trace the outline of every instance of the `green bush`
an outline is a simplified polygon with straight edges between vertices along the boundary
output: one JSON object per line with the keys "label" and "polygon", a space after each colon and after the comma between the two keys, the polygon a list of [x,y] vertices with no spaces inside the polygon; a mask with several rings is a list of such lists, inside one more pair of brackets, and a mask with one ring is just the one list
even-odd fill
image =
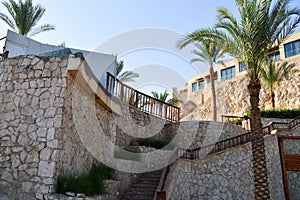
{"label": "green bush", "polygon": [[[261,110],[261,117],[270,118],[274,118],[289,119],[293,119],[299,116],[300,116],[300,108],[295,108],[297,109],[277,109],[265,110]],[[247,115],[251,117],[251,112],[248,112]]]}
{"label": "green bush", "polygon": [[141,139],[137,139],[137,143],[138,142],[140,146],[153,147],[151,148],[161,149],[169,144],[169,142],[163,140],[148,138],[139,138]]}
{"label": "green bush", "polygon": [[105,192],[104,189],[104,185],[103,180],[112,178],[114,174],[114,169],[108,167],[102,164],[96,165],[94,163],[88,174],[83,174],[77,175],[71,174],[65,175],[61,175],[58,177],[57,186],[57,192],[60,193],[64,194],[67,192],[79,193],[83,193],[87,195],[93,195],[102,194]]}
{"label": "green bush", "polygon": [[243,118],[242,120],[242,118],[238,118],[236,119],[229,120],[226,122],[232,124],[237,125],[242,125]]}

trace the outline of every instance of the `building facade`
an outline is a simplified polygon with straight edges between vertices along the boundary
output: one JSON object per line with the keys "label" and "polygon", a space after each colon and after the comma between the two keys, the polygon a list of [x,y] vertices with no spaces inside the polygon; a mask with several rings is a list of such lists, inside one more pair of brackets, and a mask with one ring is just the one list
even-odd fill
{"label": "building facade", "polygon": [[[220,119],[220,115],[232,114],[241,115],[249,109],[249,103],[243,103],[229,109],[221,109],[224,102],[224,98],[229,98],[233,101],[244,101],[247,96],[247,82],[245,64],[237,59],[234,59],[230,61],[219,65],[215,67],[215,74],[214,78],[215,82],[217,98],[218,110],[220,111],[218,114],[218,119]],[[193,116],[188,118],[189,120],[210,119],[211,108],[210,104],[211,100],[210,83],[210,76],[208,72],[207,73],[198,75],[190,80],[184,88],[178,89],[174,89],[174,94],[184,105],[184,102],[194,103],[194,106],[186,106],[189,107],[200,107],[204,105],[207,106],[200,111],[205,112],[202,110],[207,110],[206,114],[197,114],[195,112]],[[269,50],[269,59],[277,61],[286,61],[295,63],[297,69],[300,69],[300,33],[296,33],[287,38],[280,44]],[[276,98],[279,107],[299,107],[300,105],[298,101],[293,101],[299,92],[299,73],[291,74],[288,80],[282,82],[282,84],[295,87],[296,91],[293,91],[294,95],[288,99],[295,103],[288,103],[285,98]],[[269,100],[266,96],[268,95],[266,90],[262,89],[261,97],[262,103],[261,108],[270,108]],[[192,110],[184,111],[185,107],[183,104],[183,111],[185,116],[190,114]],[[277,86],[279,88],[281,84]],[[288,90],[286,96],[289,92]],[[228,107],[228,105],[224,107]]]}

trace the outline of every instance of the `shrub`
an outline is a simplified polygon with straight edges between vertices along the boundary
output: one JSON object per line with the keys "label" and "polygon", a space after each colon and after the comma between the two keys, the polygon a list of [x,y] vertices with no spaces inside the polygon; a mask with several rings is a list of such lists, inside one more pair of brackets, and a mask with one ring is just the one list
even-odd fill
{"label": "shrub", "polygon": [[60,175],[58,178],[57,184],[56,189],[57,187],[57,192],[60,193],[64,194],[67,192],[79,193],[83,193],[87,195],[93,195],[102,194],[106,191],[104,189],[104,185],[103,181],[106,179],[111,179],[114,174],[114,169],[113,169],[102,164],[97,165],[93,164],[88,174],[84,174],[76,175],[72,174],[64,175]]}
{"label": "shrub", "polygon": [[[270,118],[274,118],[289,119],[293,119],[299,116],[300,116],[300,108],[295,108],[297,109],[277,109],[265,110],[261,110],[261,117]],[[251,117],[251,112],[247,112],[247,115]]]}
{"label": "shrub", "polygon": [[83,193],[87,195],[92,195],[94,194],[92,190],[92,185],[91,181],[87,175],[74,175],[68,174],[70,175],[63,175],[58,177],[57,188],[57,192],[60,193],[65,194],[66,192]]}
{"label": "shrub", "polygon": [[242,125],[243,118],[242,120],[242,118],[238,118],[236,119],[228,120],[227,122],[231,124],[238,125]]}
{"label": "shrub", "polygon": [[163,140],[148,138],[139,138],[141,139],[137,139],[137,143],[138,142],[140,146],[152,147],[153,148],[160,149],[168,145],[170,143],[168,142]]}

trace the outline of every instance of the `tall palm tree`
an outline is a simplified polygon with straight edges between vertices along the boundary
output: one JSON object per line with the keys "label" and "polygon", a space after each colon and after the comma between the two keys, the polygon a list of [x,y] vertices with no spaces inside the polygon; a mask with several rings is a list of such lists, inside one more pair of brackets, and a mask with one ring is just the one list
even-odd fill
{"label": "tall palm tree", "polygon": [[40,25],[42,26],[37,26],[38,21],[39,21],[44,14],[46,10],[47,9],[43,8],[40,4],[34,5],[32,4],[32,0],[25,0],[25,3],[21,0],[17,3],[17,2],[13,0],[9,0],[7,1],[3,1],[2,4],[4,5],[8,12],[10,16],[7,15],[1,12],[0,13],[0,19],[1,19],[10,27],[14,30],[18,32],[19,34],[27,36],[33,36],[42,32],[47,31],[53,30],[55,29],[53,25],[48,24]]}
{"label": "tall palm tree", "polygon": [[139,77],[139,74],[135,73],[131,71],[128,71],[122,72],[124,67],[124,61],[120,60],[122,61],[116,61],[116,67],[115,71],[116,71],[115,73],[117,78],[122,82],[134,82],[134,79]]}
{"label": "tall palm tree", "polygon": [[211,89],[212,93],[213,113],[213,121],[217,121],[217,115],[216,96],[215,90],[214,73],[214,63],[217,63],[219,59],[223,57],[225,53],[225,51],[221,49],[220,50],[220,46],[217,42],[210,40],[205,40],[207,41],[203,41],[193,44],[200,50],[193,50],[192,53],[199,57],[190,60],[194,62],[198,61],[207,63],[209,65],[210,81]]}
{"label": "tall palm tree", "polygon": [[269,62],[269,63],[261,72],[261,76],[262,86],[269,90],[269,94],[273,109],[274,107],[275,109],[275,93],[274,91],[276,86],[282,81],[287,78],[289,73],[299,71],[295,69],[294,70],[295,64],[293,63],[289,63],[286,61],[281,63]]}
{"label": "tall palm tree", "polygon": [[214,28],[202,29],[186,35],[183,39],[179,41],[179,47],[185,46],[196,41],[204,41],[207,39],[220,41],[220,43],[231,55],[244,62],[247,70],[247,74],[249,78],[248,89],[250,95],[251,113],[252,113],[251,126],[254,136],[252,140],[252,154],[255,189],[255,199],[270,199],[269,192],[264,143],[262,126],[259,105],[259,96],[261,85],[259,77],[267,61],[268,49],[273,45],[275,45],[291,34],[300,21],[300,12],[299,8],[293,8],[289,5],[292,0],[235,0],[239,14],[239,21],[232,15],[227,8],[218,8],[217,22]]}

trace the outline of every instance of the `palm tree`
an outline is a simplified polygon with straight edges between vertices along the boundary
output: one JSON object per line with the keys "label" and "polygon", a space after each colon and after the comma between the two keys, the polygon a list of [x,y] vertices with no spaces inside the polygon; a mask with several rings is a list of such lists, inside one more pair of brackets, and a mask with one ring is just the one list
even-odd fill
{"label": "palm tree", "polygon": [[255,189],[255,199],[270,199],[269,192],[264,143],[262,126],[259,105],[259,96],[261,85],[259,77],[268,60],[267,56],[268,50],[272,45],[276,45],[289,35],[291,34],[300,21],[300,10],[297,8],[291,8],[289,5],[292,0],[235,0],[239,14],[239,21],[232,15],[227,8],[218,8],[217,22],[214,28],[201,29],[185,36],[179,43],[179,47],[183,47],[195,41],[215,40],[219,41],[223,48],[233,56],[245,63],[249,79],[248,90],[250,95],[251,113],[252,113],[251,126],[254,136],[252,140],[252,154]]}
{"label": "palm tree", "polygon": [[122,82],[134,82],[134,78],[138,78],[139,76],[140,75],[131,71],[128,71],[122,72],[124,67],[124,61],[120,60],[122,61],[116,61],[116,67],[115,71],[116,71],[115,73],[117,78]]}
{"label": "palm tree", "polygon": [[209,65],[210,81],[211,89],[212,93],[213,109],[213,121],[217,121],[217,115],[216,96],[215,90],[214,73],[214,63],[218,62],[218,60],[224,56],[225,52],[224,50],[220,49],[220,45],[218,43],[211,40],[205,40],[207,41],[203,41],[193,44],[200,50],[193,50],[192,53],[199,57],[197,58],[192,59],[192,63],[198,61],[207,63]]}
{"label": "palm tree", "polygon": [[166,102],[166,100],[169,95],[170,94],[166,91],[168,90],[165,90],[164,93],[159,93],[156,91],[152,91],[151,93],[153,97],[161,101]]}
{"label": "palm tree", "polygon": [[[165,102],[173,106],[178,106],[178,99],[176,98],[172,98],[167,101],[167,96],[168,98],[169,94],[166,89],[164,92],[165,93],[158,93],[157,91],[153,91],[151,92],[153,97],[156,99],[160,100],[160,102],[155,102],[156,105],[154,109],[155,111],[157,107],[158,109],[158,115],[161,115],[167,117],[167,111],[168,107],[167,105],[162,103],[163,102]],[[152,104],[151,101],[150,104]]]}
{"label": "palm tree", "polygon": [[178,106],[179,102],[180,101],[176,98],[172,98],[167,101],[166,102],[168,95],[169,97],[169,92],[168,94],[167,90],[165,90],[164,93],[158,93],[157,91],[153,91],[151,92],[153,97],[159,100],[167,103],[174,106]]}
{"label": "palm tree", "polygon": [[10,16],[7,15],[1,12],[0,13],[0,19],[1,19],[10,27],[14,30],[18,32],[20,34],[25,36],[30,35],[28,36],[33,36],[42,32],[47,31],[53,30],[55,29],[53,25],[47,24],[42,25],[37,27],[36,26],[38,22],[46,11],[47,10],[40,5],[39,4],[35,5],[32,4],[32,0],[25,0],[24,4],[21,0],[18,3],[13,0],[9,0],[7,1],[3,1],[2,4],[4,5],[8,12]]}
{"label": "palm tree", "polygon": [[269,95],[272,105],[273,108],[275,108],[275,93],[274,91],[276,86],[282,81],[287,78],[289,73],[298,71],[295,68],[294,70],[295,65],[294,63],[290,63],[290,64],[286,61],[281,63],[269,62],[269,63],[261,72],[261,76],[262,86],[269,90]]}

